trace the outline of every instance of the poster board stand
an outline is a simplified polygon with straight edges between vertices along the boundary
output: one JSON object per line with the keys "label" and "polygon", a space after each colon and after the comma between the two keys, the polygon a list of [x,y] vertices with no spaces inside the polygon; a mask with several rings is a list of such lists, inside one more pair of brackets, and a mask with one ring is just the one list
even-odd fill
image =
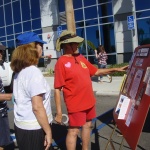
{"label": "poster board stand", "polygon": [[[127,76],[126,76],[120,91],[119,98],[113,113],[114,119],[117,127],[132,150],[135,150],[146,119],[150,105],[150,53],[150,44],[146,45],[138,46],[135,50],[129,63],[129,67],[127,71]],[[110,136],[108,143],[112,143],[112,136]],[[121,144],[122,145],[123,141]]]}
{"label": "poster board stand", "polygon": [[[108,150],[108,146],[111,145],[112,150],[115,150],[115,148],[113,144],[113,136],[115,132],[116,134],[117,124],[115,124],[110,136],[106,145],[105,150]],[[119,150],[122,150],[123,143],[124,139],[123,135],[122,138],[120,145]]]}

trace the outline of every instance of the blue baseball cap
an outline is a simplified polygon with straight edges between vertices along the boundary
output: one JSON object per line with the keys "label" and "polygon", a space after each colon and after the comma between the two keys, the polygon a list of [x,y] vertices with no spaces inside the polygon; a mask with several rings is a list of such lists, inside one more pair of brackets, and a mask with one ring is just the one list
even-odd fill
{"label": "blue baseball cap", "polygon": [[48,43],[40,39],[38,35],[36,33],[32,32],[27,32],[25,33],[24,33],[20,35],[16,38],[16,42],[17,46],[27,44],[34,42],[38,42],[44,44]]}

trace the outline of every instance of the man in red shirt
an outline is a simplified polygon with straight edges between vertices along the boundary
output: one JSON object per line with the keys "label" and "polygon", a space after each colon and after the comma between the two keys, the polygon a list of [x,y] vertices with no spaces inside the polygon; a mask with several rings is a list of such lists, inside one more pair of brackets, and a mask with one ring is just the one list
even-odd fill
{"label": "man in red shirt", "polygon": [[77,136],[79,132],[79,128],[82,127],[82,131],[81,135],[82,141],[82,149],[84,150],[88,150],[88,146],[90,138],[91,124],[91,120],[96,117],[95,102],[96,102],[92,88],[91,76],[95,75],[106,74],[111,73],[117,71],[125,71],[126,67],[119,68],[103,69],[98,69],[94,66],[78,52],[78,46],[84,39],[80,37],[75,35],[75,33],[66,30],[61,33],[61,34],[56,43],[56,48],[59,52],[62,48],[63,50],[63,56],[60,57],[57,62],[55,68],[55,77],[54,82],[55,94],[56,112],[57,110],[56,119],[55,117],[56,122],[61,123],[62,119],[61,99],[60,95],[62,90],[64,97],[64,99],[68,113],[69,119],[69,127],[67,136],[66,141],[67,150],[75,150],[76,148],[76,144]]}

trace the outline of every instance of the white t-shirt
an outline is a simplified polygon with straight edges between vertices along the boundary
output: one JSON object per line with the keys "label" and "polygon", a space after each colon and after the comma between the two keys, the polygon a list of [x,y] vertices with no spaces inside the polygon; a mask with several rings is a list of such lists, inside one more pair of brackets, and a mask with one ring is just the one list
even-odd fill
{"label": "white t-shirt", "polygon": [[30,66],[23,69],[20,72],[14,76],[13,90],[14,98],[15,98],[14,105],[14,121],[16,126],[22,129],[33,130],[40,129],[41,127],[38,122],[33,112],[32,107],[32,97],[43,93],[43,104],[45,108],[49,123],[52,121],[52,117],[51,106],[50,102],[51,90],[46,80],[43,76],[40,70],[35,66]]}

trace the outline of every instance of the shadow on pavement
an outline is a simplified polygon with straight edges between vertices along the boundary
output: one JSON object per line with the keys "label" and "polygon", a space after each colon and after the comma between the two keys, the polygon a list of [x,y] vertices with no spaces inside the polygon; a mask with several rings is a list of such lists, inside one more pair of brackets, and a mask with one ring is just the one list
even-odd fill
{"label": "shadow on pavement", "polygon": [[[67,134],[68,130],[67,132],[68,127],[67,126],[54,123],[52,123],[52,137],[54,141],[52,144],[53,147],[56,147],[62,150],[67,150],[66,147],[66,141],[65,143]],[[76,149],[78,150],[82,150],[82,145],[81,147],[80,141],[81,141],[79,137],[77,140],[77,145]]]}

